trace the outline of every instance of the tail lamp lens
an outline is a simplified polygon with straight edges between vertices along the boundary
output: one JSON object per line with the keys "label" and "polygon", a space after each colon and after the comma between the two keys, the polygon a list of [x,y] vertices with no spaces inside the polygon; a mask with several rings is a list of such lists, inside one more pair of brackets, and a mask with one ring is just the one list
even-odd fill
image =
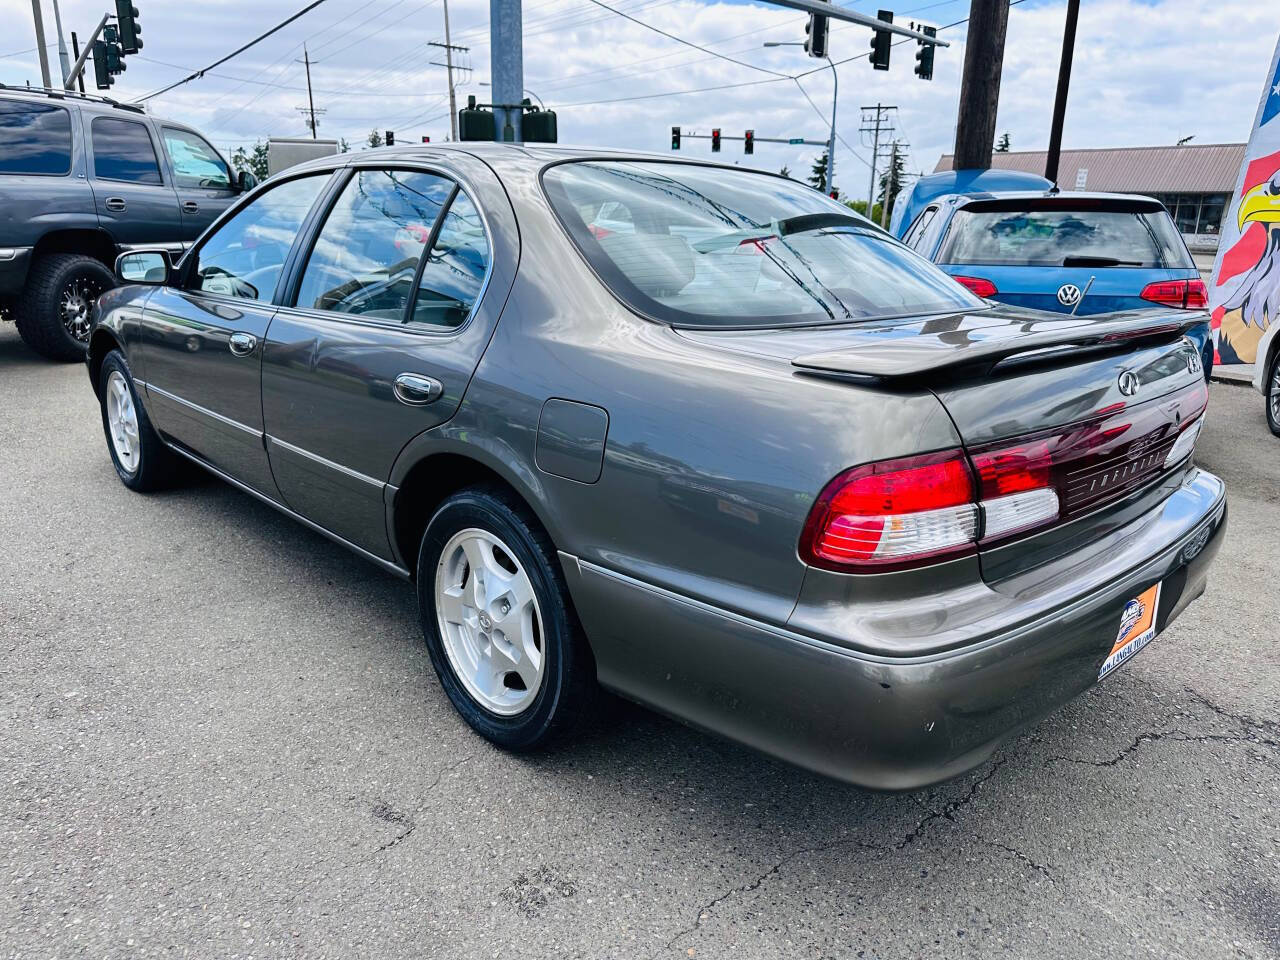
{"label": "tail lamp lens", "polygon": [[807,563],[830,569],[894,569],[923,560],[969,552],[976,548],[978,514],[970,469],[961,450],[951,451],[861,466],[841,473],[825,488],[811,512],[801,543],[801,554]]}
{"label": "tail lamp lens", "polygon": [[994,283],[990,279],[965,276],[954,276],[953,278],[976,295],[985,299],[994,296],[998,291]]}
{"label": "tail lamp lens", "polygon": [[1167,306],[1182,309],[1206,309],[1208,302],[1207,290],[1203,281],[1197,278],[1189,280],[1180,280],[1160,281],[1149,284],[1140,293],[1141,299]]}

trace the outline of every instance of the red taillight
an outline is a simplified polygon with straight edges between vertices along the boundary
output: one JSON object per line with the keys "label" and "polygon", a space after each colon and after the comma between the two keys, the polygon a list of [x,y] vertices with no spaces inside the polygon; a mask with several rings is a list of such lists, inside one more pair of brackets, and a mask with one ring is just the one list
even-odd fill
{"label": "red taillight", "polygon": [[800,545],[801,557],[808,563],[829,569],[900,569],[927,560],[970,552],[976,547],[977,511],[970,468],[961,450],[950,451],[871,464],[845,471],[826,486],[810,514]]}
{"label": "red taillight", "polygon": [[1140,294],[1141,298],[1148,301],[1171,307],[1183,309],[1203,309],[1207,307],[1208,297],[1204,282],[1199,278],[1188,280],[1157,281],[1147,285]]}
{"label": "red taillight", "polygon": [[976,295],[983,298],[989,298],[995,295],[998,291],[994,283],[988,279],[968,276],[954,276],[953,278]]}

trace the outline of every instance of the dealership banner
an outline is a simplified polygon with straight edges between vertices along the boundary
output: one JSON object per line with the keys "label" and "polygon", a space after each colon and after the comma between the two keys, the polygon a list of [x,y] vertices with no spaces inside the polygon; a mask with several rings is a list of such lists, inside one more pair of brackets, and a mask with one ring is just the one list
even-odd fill
{"label": "dealership banner", "polygon": [[1222,363],[1254,363],[1259,339],[1280,310],[1280,41],[1277,42],[1236,189],[1223,225],[1209,293],[1217,358]]}

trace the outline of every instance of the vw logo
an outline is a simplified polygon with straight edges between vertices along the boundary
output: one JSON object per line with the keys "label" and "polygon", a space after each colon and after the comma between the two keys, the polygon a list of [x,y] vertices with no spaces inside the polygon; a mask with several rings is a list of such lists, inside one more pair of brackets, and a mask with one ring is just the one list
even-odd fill
{"label": "vw logo", "polygon": [[1137,375],[1133,371],[1125,370],[1119,375],[1118,382],[1118,386],[1122,395],[1129,397],[1136,395],[1140,388],[1141,383]]}
{"label": "vw logo", "polygon": [[1064,306],[1070,307],[1076,305],[1081,300],[1081,291],[1079,287],[1073,284],[1068,283],[1061,286],[1057,292],[1057,300]]}

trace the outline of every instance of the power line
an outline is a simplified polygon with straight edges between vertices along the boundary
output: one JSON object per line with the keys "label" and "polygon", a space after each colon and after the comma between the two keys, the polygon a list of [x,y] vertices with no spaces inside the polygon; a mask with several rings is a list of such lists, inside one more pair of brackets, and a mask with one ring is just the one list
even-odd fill
{"label": "power line", "polygon": [[200,78],[207,72],[225,63],[269,37],[325,2],[327,0],[314,0],[310,4],[249,42],[211,64],[207,67],[152,93],[139,98],[136,102],[140,103],[167,92],[179,86]]}
{"label": "power line", "polygon": [[[241,83],[272,87],[285,91],[304,92],[307,88],[303,86],[292,86],[271,81],[240,77],[221,73],[210,72],[204,75]],[[393,97],[404,98],[421,96],[421,93],[384,93],[314,88],[315,93],[338,96],[354,96]],[[138,54],[134,56],[139,60],[179,70],[188,70],[186,66],[175,64]]]}

